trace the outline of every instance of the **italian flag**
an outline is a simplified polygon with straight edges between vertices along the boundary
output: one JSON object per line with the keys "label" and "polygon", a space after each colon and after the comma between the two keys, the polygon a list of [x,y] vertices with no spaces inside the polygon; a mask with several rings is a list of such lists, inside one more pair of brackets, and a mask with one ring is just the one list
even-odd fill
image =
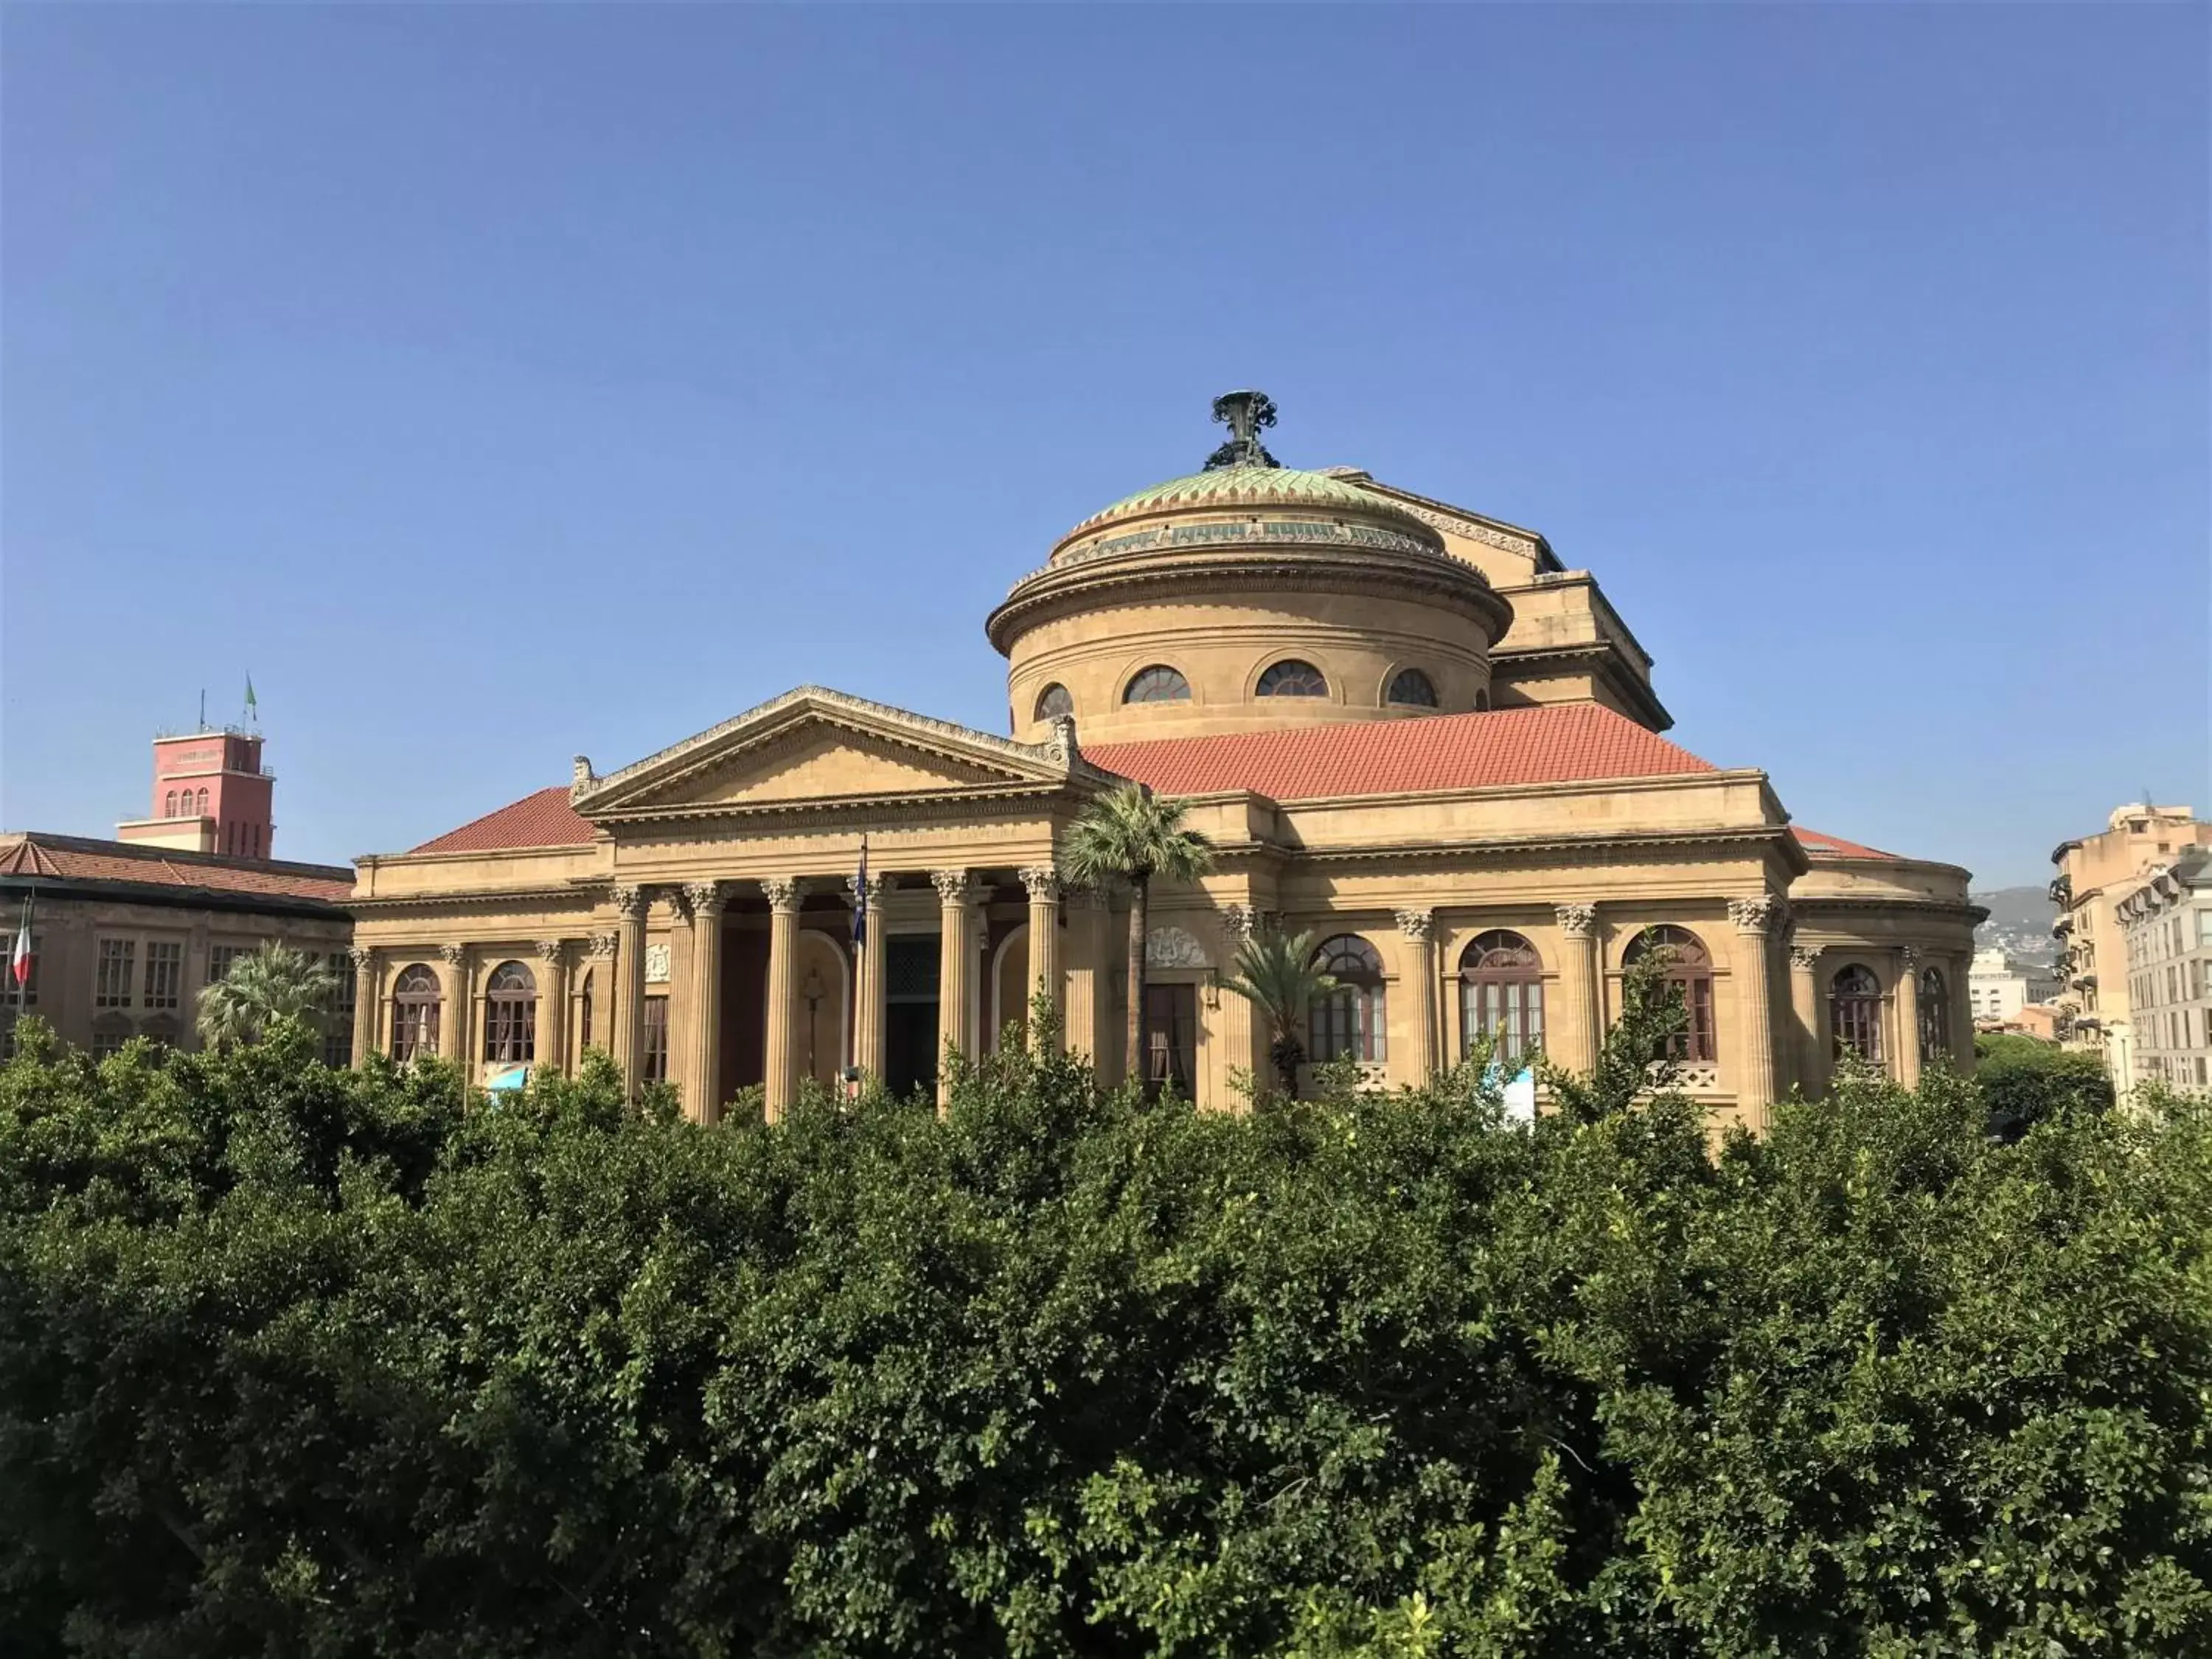
{"label": "italian flag", "polygon": [[33,960],[31,928],[32,913],[31,902],[27,899],[21,919],[10,955],[11,983],[19,989],[27,984],[32,972]]}

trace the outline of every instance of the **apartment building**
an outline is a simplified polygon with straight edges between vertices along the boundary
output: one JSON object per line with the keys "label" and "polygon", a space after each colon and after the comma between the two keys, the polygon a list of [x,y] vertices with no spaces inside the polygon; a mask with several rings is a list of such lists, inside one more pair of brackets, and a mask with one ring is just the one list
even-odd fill
{"label": "apartment building", "polygon": [[2136,1077],[2198,1091],[2212,1085],[2212,854],[2196,848],[2137,884],[2116,905],[2128,968]]}

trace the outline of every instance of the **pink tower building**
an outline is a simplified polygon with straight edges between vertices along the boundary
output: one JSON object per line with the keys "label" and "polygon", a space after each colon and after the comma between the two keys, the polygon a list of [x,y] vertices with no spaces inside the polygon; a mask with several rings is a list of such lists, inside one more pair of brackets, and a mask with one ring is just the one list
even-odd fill
{"label": "pink tower building", "polygon": [[230,727],[154,738],[154,768],[149,817],[117,824],[118,840],[245,859],[268,860],[273,851],[272,776],[261,768],[263,738],[257,732]]}

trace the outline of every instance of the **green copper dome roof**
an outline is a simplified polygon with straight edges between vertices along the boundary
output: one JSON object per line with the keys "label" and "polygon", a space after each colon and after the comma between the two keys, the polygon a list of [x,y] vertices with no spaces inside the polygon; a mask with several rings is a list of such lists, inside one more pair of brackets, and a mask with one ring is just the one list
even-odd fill
{"label": "green copper dome roof", "polygon": [[1215,469],[1162,483],[1120,500],[1092,516],[1096,519],[1115,518],[1158,508],[1214,503],[1301,505],[1354,508],[1368,512],[1388,511],[1389,505],[1371,493],[1321,473],[1281,467],[1237,466]]}

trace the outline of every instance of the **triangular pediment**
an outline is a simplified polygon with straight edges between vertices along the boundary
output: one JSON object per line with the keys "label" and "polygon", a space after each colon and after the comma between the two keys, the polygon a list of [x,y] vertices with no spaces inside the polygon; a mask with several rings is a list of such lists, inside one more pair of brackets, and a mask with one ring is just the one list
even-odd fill
{"label": "triangular pediment", "polygon": [[807,687],[786,695],[604,778],[586,776],[582,762],[572,795],[574,809],[588,818],[734,814],[832,808],[842,803],[1030,793],[1063,787],[1073,775],[1096,775],[1074,752],[1073,742],[1026,744],[820,688]]}

